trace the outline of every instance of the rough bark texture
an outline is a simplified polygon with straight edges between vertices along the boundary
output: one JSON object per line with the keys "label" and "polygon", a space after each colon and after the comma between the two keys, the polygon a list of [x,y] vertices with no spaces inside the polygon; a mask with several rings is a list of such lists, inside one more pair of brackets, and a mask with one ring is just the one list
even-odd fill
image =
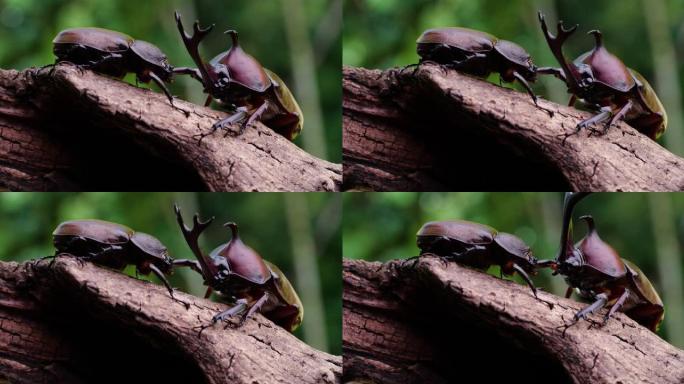
{"label": "rough bark texture", "polygon": [[673,154],[624,123],[611,127],[606,134],[587,129],[574,135],[576,125],[592,114],[539,99],[542,108],[536,108],[526,93],[500,87],[482,80],[434,65],[424,64],[415,71],[394,69],[383,71],[358,68],[344,68],[343,130],[344,189],[367,190],[558,190],[609,191],[676,191],[684,189],[684,159]]}
{"label": "rough bark texture", "polygon": [[60,257],[51,268],[49,261],[37,263],[0,263],[0,382],[23,383],[113,383],[136,382],[179,383],[333,383],[340,382],[342,361],[340,357],[315,350],[260,315],[256,315],[239,328],[216,325],[203,331],[200,337],[196,327],[210,323],[212,316],[227,306],[178,292],[176,297],[190,304],[189,309],[171,298],[163,286],[142,281],[87,263],[81,264],[71,257]]}
{"label": "rough bark texture", "polygon": [[0,189],[21,190],[181,190],[249,191],[337,191],[341,184],[341,166],[313,157],[260,123],[246,130],[243,135],[225,137],[221,132],[205,138],[199,144],[197,134],[208,132],[214,122],[227,114],[179,100],[174,101],[178,108],[172,108],[163,94],[143,89],[66,64],[52,68],[16,70],[0,70]]}
{"label": "rough bark texture", "polygon": [[[455,382],[466,377],[481,377],[488,382],[565,383],[684,383],[684,352],[663,341],[655,334],[619,313],[601,328],[585,321],[570,327],[563,335],[563,327],[584,304],[541,292],[537,301],[527,286],[504,280],[452,263],[445,263],[433,257],[421,257],[416,263],[395,261],[384,264],[361,261],[344,261],[343,272],[343,322],[344,380],[370,380],[376,383],[440,383]],[[592,315],[591,320],[600,321],[604,313]]]}

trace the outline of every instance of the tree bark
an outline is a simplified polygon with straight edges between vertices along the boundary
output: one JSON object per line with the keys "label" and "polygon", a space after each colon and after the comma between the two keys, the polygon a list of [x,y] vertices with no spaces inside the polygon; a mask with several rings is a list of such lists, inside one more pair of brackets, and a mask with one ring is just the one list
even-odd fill
{"label": "tree bark", "polygon": [[[584,304],[541,292],[537,301],[527,286],[498,278],[451,262],[445,263],[434,257],[423,256],[414,263],[399,260],[386,263],[344,260],[343,269],[343,334],[344,380],[370,380],[376,383],[446,383],[469,377],[479,377],[488,382],[565,383],[684,383],[684,351],[676,348],[619,312],[602,327],[590,322],[582,321],[563,332],[564,326]],[[600,321],[604,313],[591,315],[592,322]]]}
{"label": "tree bark", "polygon": [[190,308],[173,299],[163,286],[130,278],[126,275],[67,257],[61,257],[51,266],[49,261],[18,263],[0,263],[0,382],[23,383],[111,383],[134,382],[201,383],[338,383],[341,376],[341,358],[313,349],[259,314],[248,319],[242,327],[215,325],[206,329],[199,336],[197,327],[210,324],[212,316],[227,306],[176,291],[176,298],[188,303]]}
{"label": "tree bark", "polygon": [[21,190],[152,190],[269,191],[337,191],[341,184],[341,166],[313,157],[262,124],[249,128],[241,135],[236,135],[238,127],[232,127],[233,133],[225,137],[220,131],[199,141],[197,135],[209,132],[213,123],[226,114],[176,99],[173,108],[163,94],[146,90],[66,64],[53,67],[27,69],[22,71],[0,70],[0,189]]}
{"label": "tree bark", "polygon": [[385,71],[346,67],[343,74],[343,135],[344,190],[546,190],[617,191],[678,191],[684,189],[684,161],[623,122],[610,127],[604,135],[602,127],[576,132],[575,126],[592,114],[539,99],[540,108],[536,108],[528,94],[497,86],[482,80],[431,64],[424,64],[415,69],[392,69]]}

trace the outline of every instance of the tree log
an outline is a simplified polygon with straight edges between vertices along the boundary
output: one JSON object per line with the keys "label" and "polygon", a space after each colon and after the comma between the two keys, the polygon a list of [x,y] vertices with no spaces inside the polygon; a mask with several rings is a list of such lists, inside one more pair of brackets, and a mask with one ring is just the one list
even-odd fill
{"label": "tree log", "polygon": [[549,190],[612,191],[678,191],[684,189],[684,159],[678,157],[626,124],[620,123],[609,128],[604,135],[602,127],[576,132],[575,126],[592,114],[539,99],[540,108],[536,108],[528,94],[497,86],[483,80],[430,64],[424,64],[415,69],[392,69],[385,71],[346,67],[343,74],[343,139],[344,189],[349,190]]}
{"label": "tree log", "polygon": [[236,135],[238,127],[231,127],[232,133],[226,137],[220,131],[199,141],[197,135],[209,132],[213,123],[227,114],[176,99],[174,109],[163,94],[143,89],[66,64],[53,67],[27,69],[22,71],[0,70],[0,189],[22,190],[161,190],[264,191],[337,191],[341,184],[341,165],[315,158],[262,124],[250,127],[241,135]]}
{"label": "tree log", "polygon": [[68,257],[59,257],[51,267],[50,261],[21,263],[0,263],[0,382],[22,383],[112,383],[135,382],[192,383],[337,383],[341,376],[341,358],[313,349],[259,314],[247,320],[242,327],[215,325],[206,329],[199,336],[197,327],[210,324],[212,317],[227,306],[176,291],[175,297],[189,304],[189,308],[172,298],[163,286],[135,279],[123,274]]}
{"label": "tree log", "polygon": [[606,312],[590,316],[592,322],[582,321],[564,331],[564,326],[584,304],[540,291],[538,301],[528,287],[452,263],[446,263],[434,257],[423,256],[414,263],[399,260],[386,263],[344,260],[343,269],[343,336],[344,380],[369,380],[375,383],[439,383],[456,382],[464,378],[478,377],[487,382],[566,383],[649,383],[672,384],[684,382],[684,351],[678,349],[621,313],[617,314],[602,327],[595,324]]}

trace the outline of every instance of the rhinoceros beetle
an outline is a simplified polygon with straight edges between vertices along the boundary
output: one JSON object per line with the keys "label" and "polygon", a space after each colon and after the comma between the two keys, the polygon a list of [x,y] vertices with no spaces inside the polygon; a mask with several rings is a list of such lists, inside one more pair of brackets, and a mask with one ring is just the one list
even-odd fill
{"label": "rhinoceros beetle", "polygon": [[213,97],[221,103],[235,108],[234,114],[215,123],[209,133],[201,135],[203,137],[232,124],[241,123],[238,134],[242,134],[247,126],[251,126],[255,121],[260,121],[291,141],[301,132],[303,125],[303,114],[293,95],[282,80],[273,72],[265,68],[253,57],[245,52],[239,44],[238,33],[233,30],[225,31],[232,39],[232,47],[227,51],[219,54],[208,63],[204,62],[199,53],[199,45],[203,38],[212,30],[214,25],[201,29],[197,20],[194,24],[192,37],[185,32],[179,13],[175,12],[177,26],[187,50],[197,66],[205,92],[209,94],[206,104],[208,107]]}
{"label": "rhinoceros beetle", "polygon": [[569,93],[573,95],[570,100],[570,106],[574,105],[577,98],[581,99],[600,113],[577,124],[577,131],[595,124],[605,123],[604,132],[612,125],[622,120],[655,141],[664,133],[667,126],[667,113],[652,87],[641,74],[625,65],[621,60],[612,54],[604,47],[601,32],[597,30],[589,31],[595,37],[595,46],[592,50],[581,55],[573,62],[568,61],[563,54],[562,45],[577,29],[577,25],[568,29],[564,28],[562,21],[558,22],[556,37],[549,32],[543,15],[540,11],[538,15],[543,33],[552,52],[560,64]]}
{"label": "rhinoceros beetle", "polygon": [[190,248],[201,265],[201,273],[208,288],[204,298],[208,298],[214,289],[235,306],[215,315],[212,319],[212,324],[234,316],[241,315],[239,325],[256,312],[261,312],[264,316],[285,329],[292,332],[301,324],[304,312],[303,306],[293,286],[278,267],[262,258],[257,252],[242,242],[239,236],[238,225],[232,222],[224,224],[232,231],[232,239],[227,243],[218,246],[207,256],[200,249],[198,239],[203,230],[211,224],[213,218],[206,221],[199,220],[198,215],[194,214],[192,230],[185,225],[179,207],[175,206],[177,221]]}
{"label": "rhinoceros beetle", "polygon": [[572,211],[577,202],[584,197],[585,193],[567,194],[564,205],[563,226],[561,237],[561,246],[557,259],[553,262],[543,262],[554,270],[554,274],[562,274],[569,286],[566,292],[567,299],[575,288],[582,298],[593,301],[590,305],[575,314],[573,323],[606,306],[611,306],[608,312],[604,317],[604,323],[617,311],[621,311],[638,323],[655,332],[664,316],[664,306],[653,286],[643,272],[631,262],[620,257],[616,251],[599,237],[593,217],[587,215],[579,218],[588,224],[588,232],[575,246],[572,239]]}
{"label": "rhinoceros beetle", "polygon": [[500,265],[502,274],[512,275],[517,271],[532,290],[536,298],[537,294],[536,289],[528,274],[536,274],[536,261],[529,247],[519,238],[511,234],[499,232],[490,226],[463,220],[455,221],[438,221],[425,223],[417,233],[417,245],[421,250],[421,254],[431,253],[484,271],[492,265]]}
{"label": "rhinoceros beetle", "polygon": [[417,40],[417,52],[420,57],[420,62],[429,61],[436,62],[466,73],[485,78],[492,72],[498,72],[502,80],[506,82],[512,82],[516,80],[523,86],[532,98],[537,105],[537,97],[531,88],[528,82],[535,82],[538,74],[550,74],[562,78],[563,74],[559,69],[545,67],[539,68],[534,65],[530,55],[521,47],[513,42],[499,39],[488,33],[466,28],[452,27],[444,28],[430,29],[422,33]]}
{"label": "rhinoceros beetle", "polygon": [[115,31],[98,28],[74,28],[61,31],[53,40],[53,51],[57,58],[56,62],[70,62],[119,79],[123,78],[129,72],[135,73],[138,81],[145,83],[153,80],[162,90],[173,106],[173,97],[163,82],[171,82],[174,74],[186,74],[199,78],[199,73],[194,69],[183,67],[174,68],[168,62],[166,55],[157,46],[142,40],[137,40],[125,34]]}
{"label": "rhinoceros beetle", "polygon": [[64,222],[57,226],[53,233],[53,241],[56,251],[55,256],[66,253],[75,256],[81,260],[91,261],[97,264],[119,270],[131,264],[136,265],[136,272],[146,275],[153,273],[161,280],[173,298],[173,289],[164,275],[173,273],[173,266],[185,266],[199,271],[200,267],[196,261],[181,259],[175,260],[169,257],[167,248],[156,238],[148,234],[135,231],[121,224],[98,220],[73,220]]}

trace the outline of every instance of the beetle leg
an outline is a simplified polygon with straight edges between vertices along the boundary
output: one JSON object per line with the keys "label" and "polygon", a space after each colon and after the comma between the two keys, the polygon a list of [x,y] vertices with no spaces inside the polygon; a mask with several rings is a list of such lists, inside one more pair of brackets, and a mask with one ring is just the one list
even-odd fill
{"label": "beetle leg", "polygon": [[204,104],[205,107],[209,107],[212,101],[213,97],[209,94],[207,97],[207,98]]}
{"label": "beetle leg", "polygon": [[242,317],[240,321],[239,325],[242,325],[246,319],[250,317],[255,313],[261,309],[264,304],[265,304],[269,297],[269,293],[268,292],[264,292],[264,293],[249,309]]}
{"label": "beetle leg", "polygon": [[[149,268],[166,287],[172,299],[176,301],[185,305],[186,309],[189,309],[190,304],[186,302],[176,298],[174,295],[174,290],[162,272],[153,264],[149,264]],[[137,274],[137,267],[136,272]]]}
{"label": "beetle leg", "polygon": [[[231,125],[246,119],[248,115],[248,111],[245,107],[241,107],[237,108],[235,113],[213,124],[210,132],[206,134],[202,134],[202,138],[212,134],[217,130],[221,129],[222,131],[226,126]],[[225,130],[227,131],[225,137],[229,132],[229,130]]]}
{"label": "beetle leg", "polygon": [[517,72],[518,71],[513,71],[513,76],[521,83],[528,93],[532,98],[535,105],[538,106],[537,97],[524,77]]}
{"label": "beetle leg", "polygon": [[572,288],[574,287],[568,286],[568,288],[566,290],[565,294],[565,298],[570,298],[572,294],[574,289]]}
{"label": "beetle leg", "polygon": [[625,290],[616,302],[610,309],[610,310],[606,316],[604,316],[603,324],[605,325],[609,318],[617,311],[622,307],[625,301],[626,301],[630,294],[630,290],[626,288]]}
{"label": "beetle leg", "polygon": [[197,260],[179,259],[177,259],[172,261],[173,266],[188,267],[202,275],[202,273],[201,266]]}
{"label": "beetle leg", "polygon": [[257,108],[258,109],[251,114],[251,115],[241,127],[239,133],[240,134],[242,134],[246,128],[247,127],[251,127],[256,121],[260,121],[261,118],[264,113],[268,108],[269,104],[268,100],[264,100],[263,104]]}
{"label": "beetle leg", "polygon": [[212,323],[217,323],[215,322],[223,321],[227,318],[234,316],[243,312],[247,309],[248,303],[246,299],[240,299],[236,301],[234,306],[213,316]]}
{"label": "beetle leg", "polygon": [[607,294],[602,293],[596,296],[596,301],[590,305],[580,311],[574,315],[574,319],[577,320],[582,319],[586,319],[588,315],[604,307],[608,300]]}
{"label": "beetle leg", "polygon": [[181,67],[176,67],[178,68],[173,68],[172,73],[177,74],[189,75],[203,84],[204,84],[201,73],[197,68]]}
{"label": "beetle leg", "polygon": [[577,99],[576,95],[573,94],[569,100],[568,105],[569,106],[574,107],[575,103],[576,103]]}
{"label": "beetle leg", "polygon": [[575,133],[578,133],[581,129],[586,128],[594,124],[599,124],[605,121],[610,118],[613,114],[612,110],[608,107],[601,108],[601,112],[592,117],[581,122],[577,124]]}
{"label": "beetle leg", "polygon": [[163,82],[155,73],[151,72],[148,73],[150,77],[165,94],[169,100],[170,104],[174,107],[173,98],[173,97],[168,89]]}
{"label": "beetle leg", "polygon": [[614,124],[615,124],[624,118],[625,116],[633,106],[633,104],[632,100],[628,100],[628,101],[612,118],[609,122],[604,128],[604,133]]}
{"label": "beetle leg", "polygon": [[552,75],[557,78],[563,81],[563,82],[567,82],[567,80],[565,74],[560,68],[546,67],[541,67],[536,69],[536,73],[539,74],[548,75]]}
{"label": "beetle leg", "polygon": [[207,299],[210,297],[213,291],[213,288],[212,287],[208,287],[205,293],[204,298]]}
{"label": "beetle leg", "polygon": [[537,290],[527,273],[524,270],[524,269],[519,266],[515,263],[513,263],[513,267],[521,276],[532,290],[535,297],[536,299],[537,297]]}
{"label": "beetle leg", "polygon": [[116,53],[111,53],[108,55],[103,57],[97,61],[93,61],[87,64],[83,65],[86,68],[93,68],[101,65],[108,62],[121,59],[123,55]]}

